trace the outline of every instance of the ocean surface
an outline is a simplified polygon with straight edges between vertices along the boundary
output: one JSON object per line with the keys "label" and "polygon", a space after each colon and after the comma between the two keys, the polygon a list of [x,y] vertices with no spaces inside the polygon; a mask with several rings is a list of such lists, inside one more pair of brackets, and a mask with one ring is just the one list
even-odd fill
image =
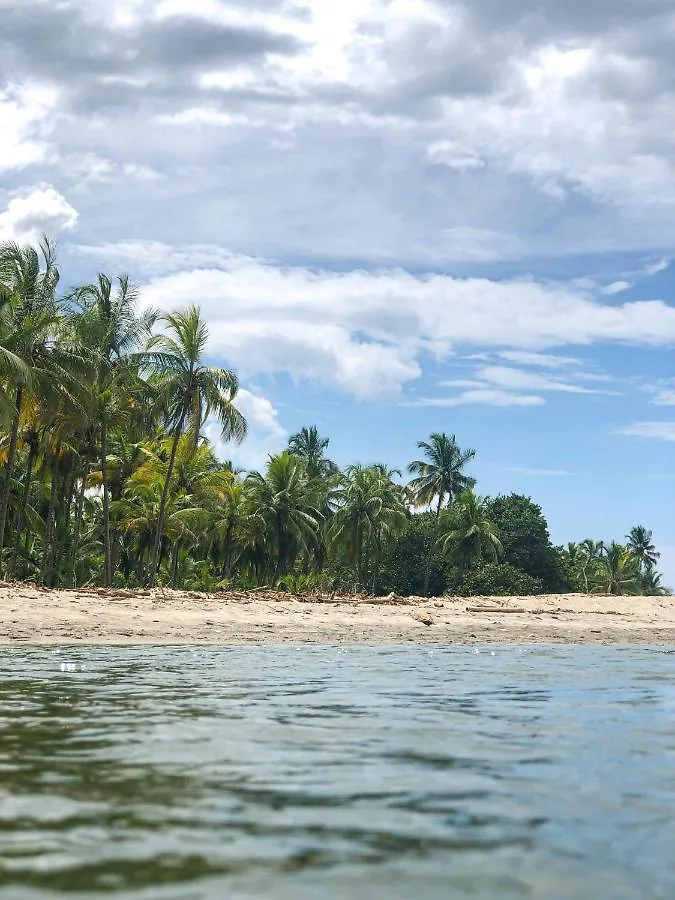
{"label": "ocean surface", "polygon": [[451,648],[387,647],[261,647],[0,649],[0,898],[16,900],[63,897],[162,900],[304,900],[422,900],[442,898],[554,898],[562,900],[675,898],[675,653],[664,648],[540,647]]}

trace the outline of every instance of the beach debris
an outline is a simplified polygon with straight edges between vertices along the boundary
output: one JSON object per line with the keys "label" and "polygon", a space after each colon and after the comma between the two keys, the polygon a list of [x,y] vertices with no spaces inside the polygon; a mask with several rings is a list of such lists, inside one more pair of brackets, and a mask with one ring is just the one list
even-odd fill
{"label": "beach debris", "polygon": [[424,611],[420,611],[415,614],[415,618],[423,624],[428,627],[434,624],[434,620],[428,612]]}
{"label": "beach debris", "polygon": [[526,613],[529,611],[524,608],[518,607],[518,608],[495,606],[489,607],[466,607],[466,611],[472,613]]}

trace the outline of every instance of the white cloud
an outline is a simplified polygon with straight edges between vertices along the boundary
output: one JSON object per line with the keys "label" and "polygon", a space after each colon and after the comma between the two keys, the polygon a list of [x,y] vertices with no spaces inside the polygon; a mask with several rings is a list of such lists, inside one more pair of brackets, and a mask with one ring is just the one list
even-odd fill
{"label": "white cloud", "polygon": [[568,470],[562,469],[530,468],[532,467],[510,467],[505,471],[532,477],[567,477],[576,474]]}
{"label": "white cloud", "polygon": [[59,94],[53,89],[30,87],[19,88],[6,86],[4,89],[0,81],[0,121],[2,125],[2,139],[0,143],[0,173],[23,168],[43,160],[49,150],[45,142],[47,117],[52,113]]}
{"label": "white cloud", "polygon": [[[170,247],[160,244],[104,245],[100,255],[110,263],[154,274],[143,290],[144,302],[167,310],[185,304],[187,298],[197,298],[210,326],[212,351],[225,358],[249,378],[261,373],[285,372],[295,378],[315,380],[362,398],[395,395],[404,385],[421,377],[423,356],[428,352],[441,362],[460,347],[497,349],[529,364],[561,368],[568,358],[540,352],[548,348],[610,342],[663,346],[675,343],[675,309],[658,300],[609,305],[578,287],[528,279],[504,281],[430,274],[414,275],[399,269],[338,272],[282,265],[235,255],[213,248]],[[579,382],[605,378],[590,372],[558,379],[502,366],[485,366],[470,377],[486,386],[519,391],[561,391],[580,394],[596,393]],[[157,275],[166,259],[167,270],[186,268],[163,277]],[[83,251],[95,259],[97,248],[87,247]]]}
{"label": "white cloud", "polygon": [[651,402],[655,405],[675,406],[675,388],[664,388],[658,390]]}
{"label": "white cloud", "polygon": [[571,381],[563,381],[545,376],[535,372],[529,372],[504,366],[486,366],[476,370],[476,376],[481,382],[493,384],[505,389],[547,391],[580,394],[607,394],[611,392],[589,388]]}
{"label": "white cloud", "polygon": [[241,388],[235,401],[235,406],[246,418],[248,426],[248,435],[241,444],[223,442],[219,426],[214,422],[207,423],[204,432],[211,442],[218,457],[222,460],[230,459],[235,466],[249,470],[264,470],[269,455],[277,453],[284,448],[288,435],[278,418],[278,412],[270,400],[251,391]]}
{"label": "white cloud", "polygon": [[78,213],[58,191],[51,187],[46,186],[36,188],[23,195],[15,197],[10,201],[5,212],[0,213],[0,240],[15,240],[19,242],[35,242],[44,233],[53,236],[62,231],[68,231],[74,228],[78,219]]}
{"label": "white cloud", "polygon": [[457,142],[445,140],[432,143],[427,149],[427,157],[432,163],[444,165],[459,172],[468,172],[481,169],[485,166],[485,160]]}
{"label": "white cloud", "polygon": [[602,294],[608,296],[612,296],[626,291],[632,288],[633,286],[632,282],[623,281],[616,281],[602,288]]}
{"label": "white cloud", "polygon": [[635,423],[617,429],[615,433],[626,436],[640,438],[661,440],[671,442],[675,442],[675,421],[648,421]]}
{"label": "white cloud", "polygon": [[502,358],[519,365],[532,366],[554,369],[558,369],[572,367],[579,367],[583,365],[582,361],[573,357],[564,356],[525,351],[505,351],[499,354]]}
{"label": "white cloud", "polygon": [[453,397],[446,397],[434,398],[426,397],[400,405],[411,407],[430,407],[449,408],[470,405],[478,405],[500,407],[524,407],[541,406],[546,402],[540,396],[519,394],[492,388],[467,389]]}

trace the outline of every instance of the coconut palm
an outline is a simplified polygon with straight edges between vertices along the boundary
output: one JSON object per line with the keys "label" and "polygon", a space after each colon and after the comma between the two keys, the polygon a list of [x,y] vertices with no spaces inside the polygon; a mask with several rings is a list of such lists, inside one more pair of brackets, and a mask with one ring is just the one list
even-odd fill
{"label": "coconut palm", "polygon": [[313,499],[309,479],[303,464],[287,451],[270,458],[264,475],[256,471],[251,473],[245,483],[247,505],[251,516],[259,522],[264,533],[268,555],[273,564],[272,583],[276,584],[279,578],[291,570],[300,552],[311,548],[317,544],[322,518],[320,511],[311,504]]}
{"label": "coconut palm", "polygon": [[2,413],[9,418],[9,439],[2,491],[0,495],[0,553],[3,548],[19,433],[24,406],[30,397],[45,398],[58,394],[74,407],[79,404],[76,396],[77,368],[81,371],[83,360],[77,349],[58,339],[59,321],[59,307],[56,296],[59,273],[56,266],[54,246],[45,238],[37,248],[7,242],[0,245],[0,383],[4,382]]}
{"label": "coconut palm", "polygon": [[437,518],[444,504],[448,505],[463,492],[473,488],[477,482],[463,471],[468,462],[475,458],[475,450],[461,450],[457,444],[455,436],[449,436],[444,433],[432,433],[428,441],[418,441],[418,448],[424,451],[427,460],[414,460],[408,467],[409,473],[417,475],[409,484],[415,506],[428,506],[436,502]]}
{"label": "coconut palm", "polygon": [[489,517],[487,503],[471,489],[461,494],[455,501],[445,519],[441,521],[441,535],[437,543],[445,555],[451,552],[462,574],[483,561],[496,562],[503,551],[497,528]]}
{"label": "coconut palm", "polygon": [[351,465],[346,470],[335,493],[336,509],[330,533],[333,544],[342,544],[354,566],[357,584],[362,588],[365,584],[365,563],[368,551],[372,551],[374,562],[379,561],[384,544],[402,531],[407,520],[407,513],[403,489],[392,481],[393,471],[384,466],[377,465],[366,467],[359,465]]}
{"label": "coconut palm", "polygon": [[131,384],[137,376],[135,361],[137,352],[148,338],[156,317],[153,311],[138,312],[138,290],[131,285],[127,276],[122,274],[115,280],[100,272],[96,281],[76,287],[69,298],[76,307],[70,322],[75,337],[88,349],[93,361],[90,389],[90,413],[100,429],[100,456],[103,506],[104,586],[112,585],[113,558],[110,525],[110,504],[111,500],[108,469],[109,435],[114,426],[123,427],[129,423],[132,409],[130,404]]}
{"label": "coconut palm", "polygon": [[244,440],[247,428],[246,421],[234,404],[238,389],[238,379],[233,371],[204,364],[204,355],[208,340],[208,330],[198,308],[193,305],[183,310],[162,316],[166,331],[153,337],[149,344],[147,358],[154,370],[152,382],[157,394],[157,405],[163,412],[172,442],[168,466],[164,482],[154,543],[150,579],[152,583],[158,567],[164,523],[164,514],[180,438],[186,432],[196,449],[202,427],[211,416],[220,423],[223,440]]}
{"label": "coconut palm", "polygon": [[611,595],[619,595],[635,593],[638,586],[639,576],[639,564],[637,559],[630,549],[616,542],[612,542],[609,546],[603,548],[600,573],[600,585],[602,590]]}
{"label": "coconut palm", "polygon": [[627,536],[627,546],[629,550],[637,560],[641,572],[645,573],[653,569],[661,556],[656,550],[652,537],[652,531],[648,530],[645,526],[639,525],[632,528]]}
{"label": "coconut palm", "polygon": [[337,471],[337,466],[331,460],[326,458],[325,454],[331,439],[321,437],[316,426],[304,427],[290,437],[288,443],[288,451],[296,457],[304,461],[309,477],[316,478],[332,474]]}

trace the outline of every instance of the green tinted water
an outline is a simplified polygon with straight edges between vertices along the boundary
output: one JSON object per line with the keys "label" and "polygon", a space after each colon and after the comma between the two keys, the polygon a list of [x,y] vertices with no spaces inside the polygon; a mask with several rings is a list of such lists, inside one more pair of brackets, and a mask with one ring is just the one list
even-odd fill
{"label": "green tinted water", "polygon": [[75,650],[0,650],[0,899],[23,900],[64,896],[183,900],[202,898],[425,900],[429,898],[675,898],[675,654],[656,649],[552,648],[438,649],[406,648],[79,648]]}

